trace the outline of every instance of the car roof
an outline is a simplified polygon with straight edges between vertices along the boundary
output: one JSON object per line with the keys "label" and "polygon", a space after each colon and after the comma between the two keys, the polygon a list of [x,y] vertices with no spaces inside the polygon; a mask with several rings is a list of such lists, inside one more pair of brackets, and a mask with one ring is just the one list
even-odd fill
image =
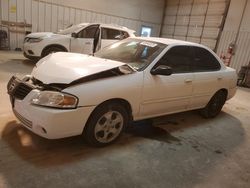
{"label": "car roof", "polygon": [[152,42],[156,42],[168,45],[169,47],[169,45],[173,46],[178,45],[184,45],[195,46],[200,47],[206,49],[216,57],[216,58],[220,63],[222,67],[225,67],[224,64],[214,51],[208,47],[201,44],[180,40],[166,38],[152,37],[129,37],[131,38],[135,38],[143,40],[151,41]]}
{"label": "car roof", "polygon": [[135,33],[135,31],[126,27],[115,24],[111,24],[99,23],[79,23],[81,24],[76,24],[82,26],[92,25],[99,24],[103,27],[105,27],[113,29],[117,29],[130,32],[131,33]]}
{"label": "car roof", "polygon": [[146,40],[154,42],[162,43],[168,45],[188,45],[197,46],[205,48],[208,48],[205,46],[200,44],[187,41],[180,40],[174,39],[165,38],[151,37],[136,37],[136,38],[144,40]]}

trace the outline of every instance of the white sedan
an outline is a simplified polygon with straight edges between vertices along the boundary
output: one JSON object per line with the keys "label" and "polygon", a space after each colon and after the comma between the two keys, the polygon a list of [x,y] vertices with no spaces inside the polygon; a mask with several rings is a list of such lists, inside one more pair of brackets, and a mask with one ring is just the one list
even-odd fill
{"label": "white sedan", "polygon": [[7,85],[14,113],[26,128],[43,137],[50,139],[60,138],[83,134],[84,138],[92,145],[101,146],[111,143],[117,139],[126,126],[132,121],[195,109],[199,109],[204,117],[215,117],[221,110],[226,100],[234,96],[236,89],[236,73],[234,69],[225,66],[213,51],[201,45],[182,41],[159,38],[128,38],[101,50],[93,56],[60,52],[51,54],[40,60],[30,75],[23,78],[12,77]]}

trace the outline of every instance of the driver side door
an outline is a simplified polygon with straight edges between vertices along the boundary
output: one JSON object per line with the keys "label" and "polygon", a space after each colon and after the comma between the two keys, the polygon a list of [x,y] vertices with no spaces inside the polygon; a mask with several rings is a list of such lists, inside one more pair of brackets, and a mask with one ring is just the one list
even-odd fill
{"label": "driver side door", "polygon": [[72,52],[87,54],[92,54],[94,50],[95,44],[97,41],[98,43],[99,35],[99,25],[92,25],[83,29],[75,35],[77,36],[75,37],[71,37],[70,50]]}
{"label": "driver side door", "polygon": [[172,68],[173,73],[167,76],[165,75],[152,75],[149,70],[146,69],[144,72],[144,78],[143,99],[141,105],[141,116],[145,118],[150,117],[162,115],[177,112],[184,111],[189,108],[189,104],[191,100],[193,84],[192,84],[194,77],[193,73],[191,71],[191,59],[192,55],[191,50],[189,46],[174,46],[168,50],[165,54],[155,65],[153,69],[161,65],[167,66]]}

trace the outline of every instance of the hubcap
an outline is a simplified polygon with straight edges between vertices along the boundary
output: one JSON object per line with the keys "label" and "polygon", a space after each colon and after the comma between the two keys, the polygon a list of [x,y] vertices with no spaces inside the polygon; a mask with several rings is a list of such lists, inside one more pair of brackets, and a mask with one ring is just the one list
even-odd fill
{"label": "hubcap", "polygon": [[95,137],[99,142],[104,143],[108,143],[112,141],[119,136],[120,133],[123,127],[124,122],[123,117],[119,112],[115,111],[109,111],[99,118],[95,127]]}

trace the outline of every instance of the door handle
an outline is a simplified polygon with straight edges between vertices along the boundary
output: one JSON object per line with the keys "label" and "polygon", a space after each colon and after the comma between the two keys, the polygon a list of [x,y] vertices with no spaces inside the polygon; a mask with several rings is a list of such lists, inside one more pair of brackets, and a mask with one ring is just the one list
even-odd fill
{"label": "door handle", "polygon": [[89,42],[85,42],[86,45],[92,44]]}
{"label": "door handle", "polygon": [[185,83],[190,83],[194,80],[190,79],[187,79],[186,78]]}

